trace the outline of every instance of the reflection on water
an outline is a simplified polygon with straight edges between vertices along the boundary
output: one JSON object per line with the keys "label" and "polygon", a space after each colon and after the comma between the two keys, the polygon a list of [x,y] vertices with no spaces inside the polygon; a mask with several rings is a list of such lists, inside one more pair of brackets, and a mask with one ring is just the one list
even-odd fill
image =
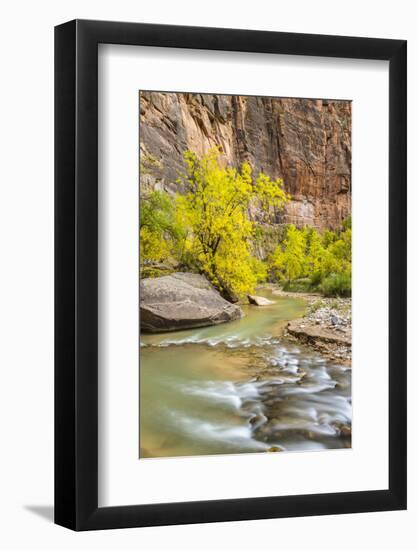
{"label": "reflection on water", "polygon": [[276,303],[269,307],[244,306],[245,318],[218,326],[164,334],[141,336],[140,371],[140,457],[151,457],[218,454],[283,450],[312,450],[350,446],[351,401],[350,396],[350,369],[330,362],[304,348],[280,339],[281,329],[287,321],[303,314],[304,303],[294,298],[278,298],[263,292],[265,296],[274,299]]}

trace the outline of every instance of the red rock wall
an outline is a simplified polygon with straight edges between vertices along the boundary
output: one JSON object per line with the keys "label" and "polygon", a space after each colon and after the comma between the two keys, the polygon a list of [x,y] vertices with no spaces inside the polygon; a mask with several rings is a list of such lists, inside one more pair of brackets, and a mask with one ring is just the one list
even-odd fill
{"label": "red rock wall", "polygon": [[253,168],[255,174],[261,170],[273,178],[279,177],[284,180],[285,189],[292,195],[293,199],[283,212],[276,215],[275,223],[294,223],[300,227],[307,224],[322,228],[338,228],[344,218],[351,214],[351,102],[345,101],[214,95],[180,93],[140,92],[140,103],[141,187],[146,188],[158,188],[173,192],[178,172],[183,170],[182,153],[189,148],[201,156],[213,146],[218,146],[230,164],[237,166],[247,160]]}

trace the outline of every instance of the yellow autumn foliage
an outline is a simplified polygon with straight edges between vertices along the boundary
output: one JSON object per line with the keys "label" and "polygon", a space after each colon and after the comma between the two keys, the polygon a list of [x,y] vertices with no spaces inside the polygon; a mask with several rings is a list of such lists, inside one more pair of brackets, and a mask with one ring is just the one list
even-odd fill
{"label": "yellow autumn foliage", "polygon": [[254,180],[251,167],[247,162],[243,163],[240,169],[222,165],[218,149],[213,149],[200,159],[194,153],[187,151],[184,156],[186,164],[186,173],[178,180],[187,190],[186,195],[177,195],[177,204],[178,216],[183,226],[189,228],[186,248],[192,251],[193,258],[197,258],[199,270],[207,276],[209,280],[225,294],[232,293],[239,296],[252,291],[259,280],[265,277],[265,270],[261,269],[252,254],[251,244],[255,223],[249,217],[249,206],[256,203],[267,216],[272,208],[280,209],[289,199],[283,188],[282,179],[272,180],[261,172]]}
{"label": "yellow autumn foliage", "polygon": [[[256,207],[257,219],[268,222],[270,216],[282,208],[292,198],[284,191],[282,179],[273,180],[261,171],[254,179],[250,163],[244,162],[239,169],[227,165],[217,149],[213,149],[201,158],[191,151],[184,152],[185,171],[177,180],[178,192],[173,195],[160,191],[153,191],[141,197],[140,210],[140,252],[141,266],[154,262],[166,262],[177,268],[202,273],[228,298],[239,297],[252,292],[257,284],[266,280],[283,282],[286,286],[295,281],[304,282],[305,290],[316,289],[329,294],[340,292],[344,295],[350,293],[351,267],[351,240],[352,236],[350,219],[345,220],[342,232],[326,230],[322,233],[311,227],[298,228],[292,224],[283,228],[274,251],[265,262],[255,258],[255,248],[259,242],[262,250],[262,226],[252,219],[249,212]],[[301,283],[297,283],[294,288],[299,289]]]}

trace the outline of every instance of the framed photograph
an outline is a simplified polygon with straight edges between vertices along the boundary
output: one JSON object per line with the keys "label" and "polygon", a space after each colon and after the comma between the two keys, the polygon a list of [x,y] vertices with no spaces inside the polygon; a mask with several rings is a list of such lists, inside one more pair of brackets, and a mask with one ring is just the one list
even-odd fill
{"label": "framed photograph", "polygon": [[77,20],[55,27],[55,523],[76,530],[86,530],[406,509],[406,41],[395,40]]}

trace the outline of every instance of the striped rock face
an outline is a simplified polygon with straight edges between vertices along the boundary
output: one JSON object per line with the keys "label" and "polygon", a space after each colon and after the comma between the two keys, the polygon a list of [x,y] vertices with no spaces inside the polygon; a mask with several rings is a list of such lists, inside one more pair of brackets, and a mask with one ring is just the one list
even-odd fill
{"label": "striped rock face", "polygon": [[[221,152],[224,162],[237,167],[245,161],[249,162],[254,170],[254,176],[261,170],[273,178],[283,178],[285,190],[292,195],[292,200],[283,211],[275,213],[274,224],[293,223],[300,227],[310,225],[320,228],[339,229],[343,219],[351,214],[351,103],[347,101],[312,99],[295,99],[182,93],[140,92],[140,154],[141,166],[140,181],[142,190],[158,189],[173,193],[179,189],[175,183],[179,173],[184,171],[183,152],[190,149],[201,156],[216,145]],[[261,213],[254,207],[250,214],[256,219],[260,219]]]}

